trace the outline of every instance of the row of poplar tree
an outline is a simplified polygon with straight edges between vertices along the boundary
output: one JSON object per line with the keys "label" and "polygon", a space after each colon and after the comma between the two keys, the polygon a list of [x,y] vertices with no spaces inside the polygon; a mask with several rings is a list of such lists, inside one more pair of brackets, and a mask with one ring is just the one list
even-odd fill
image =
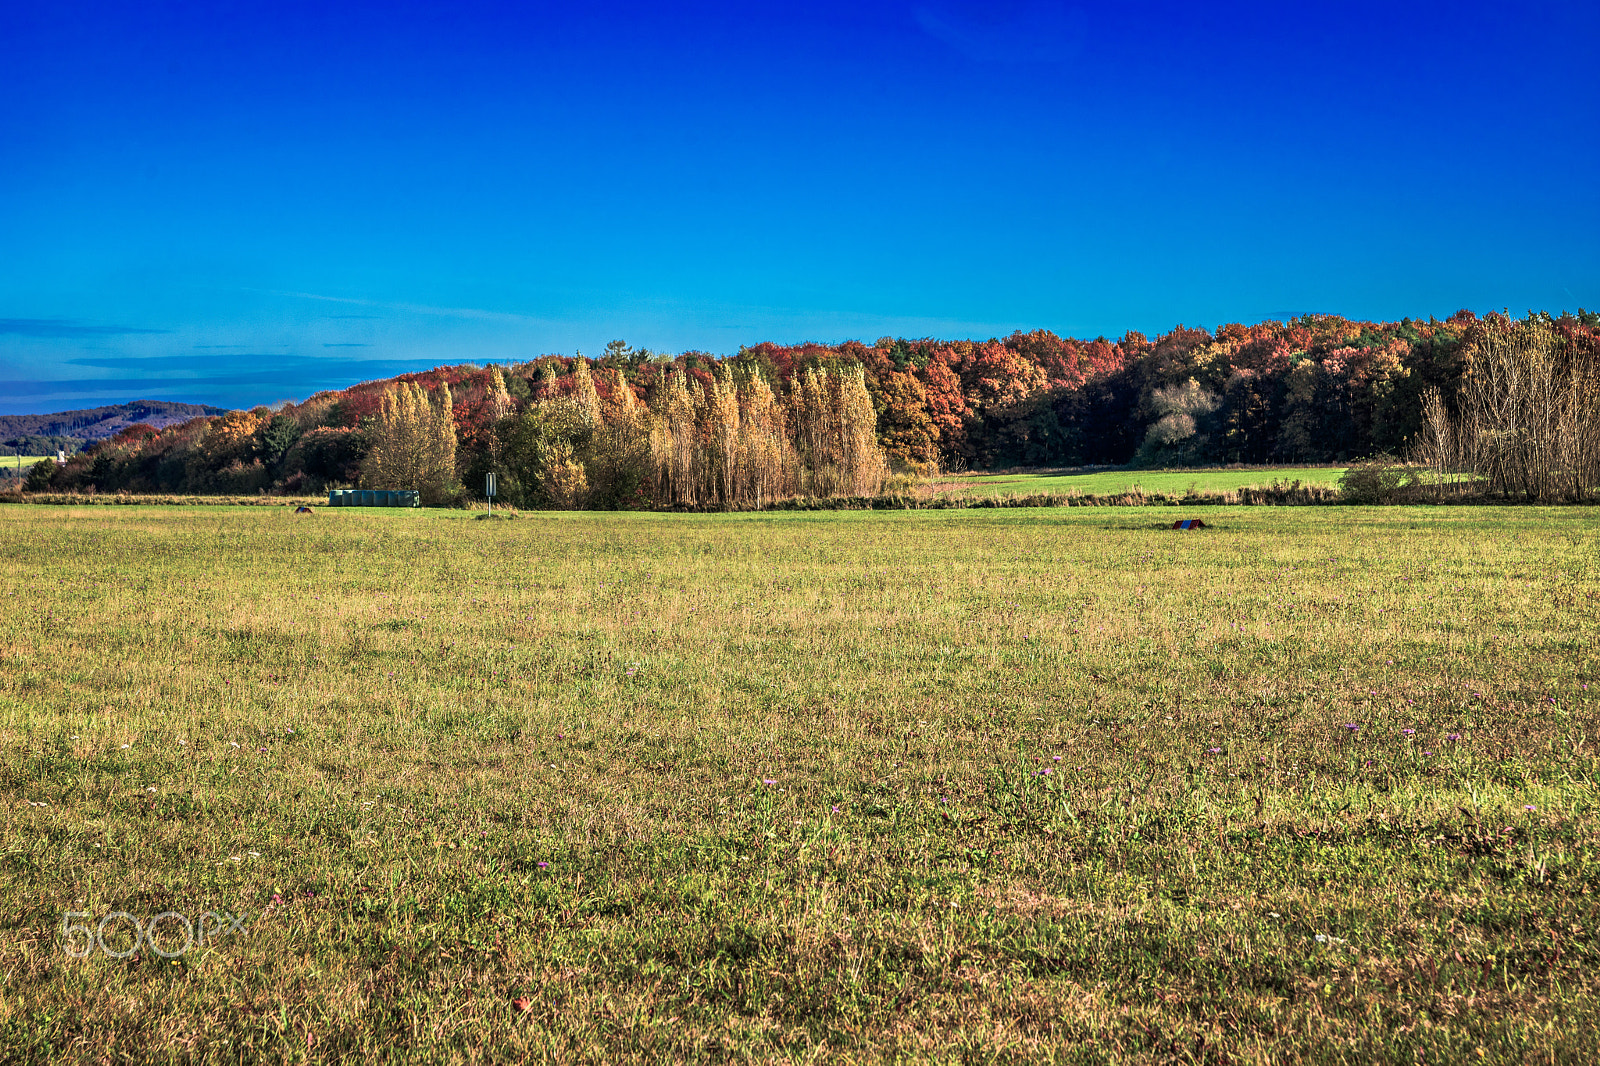
{"label": "row of poplar tree", "polygon": [[457,421],[449,385],[429,391],[407,380],[386,391],[369,425],[358,479],[364,488],[420,488],[425,503],[444,503],[475,487],[487,472],[496,472],[498,495],[512,505],[553,509],[753,505],[796,495],[874,495],[881,490],[890,469],[876,438],[876,414],[860,367],[819,367],[801,371],[783,396],[763,374],[726,366],[709,376],[695,376],[681,368],[670,369],[645,399],[614,368],[592,373],[587,361],[577,358],[564,382],[547,362],[527,403],[517,404],[499,367],[491,367],[468,428],[473,445],[464,463],[458,463]]}

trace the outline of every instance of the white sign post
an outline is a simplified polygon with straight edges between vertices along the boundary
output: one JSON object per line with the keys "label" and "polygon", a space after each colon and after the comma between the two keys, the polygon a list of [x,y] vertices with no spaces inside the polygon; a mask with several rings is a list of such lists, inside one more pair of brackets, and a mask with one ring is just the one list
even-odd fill
{"label": "white sign post", "polygon": [[492,501],[496,494],[496,474],[490,471],[486,476],[486,496],[488,499],[488,513],[492,516]]}

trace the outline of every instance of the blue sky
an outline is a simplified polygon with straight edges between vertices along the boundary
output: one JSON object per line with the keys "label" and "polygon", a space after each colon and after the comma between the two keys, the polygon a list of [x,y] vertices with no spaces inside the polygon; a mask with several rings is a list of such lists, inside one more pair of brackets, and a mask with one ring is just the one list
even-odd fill
{"label": "blue sky", "polygon": [[505,360],[600,349],[614,337],[657,350],[734,352],[741,343],[905,336],[985,337],[1038,326],[1081,337],[1326,311],[1374,320],[1500,309],[1600,307],[1600,9],[1593,4],[1074,4],[928,2],[878,5],[260,4],[0,5],[0,412],[49,411],[145,397],[250,406],[441,362]]}

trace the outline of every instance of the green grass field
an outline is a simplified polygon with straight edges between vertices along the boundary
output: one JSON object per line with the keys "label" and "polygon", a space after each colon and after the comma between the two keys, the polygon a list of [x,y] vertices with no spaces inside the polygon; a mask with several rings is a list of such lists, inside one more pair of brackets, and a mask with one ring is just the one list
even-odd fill
{"label": "green grass field", "polygon": [[50,457],[42,456],[23,456],[19,458],[11,455],[0,456],[0,476],[7,476],[11,477],[26,476],[31,466]]}
{"label": "green grass field", "polygon": [[[1172,533],[1170,509],[1100,508],[714,515],[538,513],[495,524],[452,511],[327,510],[303,519],[270,508],[0,507],[0,841],[0,1058],[12,1061],[443,1061],[1589,1062],[1600,1056],[1600,769],[1594,749],[1600,692],[1600,523],[1581,508],[1208,508],[1206,532]],[[134,951],[132,923],[167,914],[153,939]],[[180,924],[227,911],[189,948]]]}
{"label": "green grass field", "polygon": [[1167,470],[1109,470],[1084,473],[1050,474],[1027,473],[958,475],[940,480],[935,486],[936,492],[964,496],[988,496],[1081,493],[1091,495],[1113,495],[1127,492],[1137,487],[1148,493],[1227,492],[1250,486],[1268,486],[1275,481],[1288,482],[1298,481],[1305,485],[1337,485],[1345,468],[1315,467],[1285,467],[1244,469],[1234,468]]}

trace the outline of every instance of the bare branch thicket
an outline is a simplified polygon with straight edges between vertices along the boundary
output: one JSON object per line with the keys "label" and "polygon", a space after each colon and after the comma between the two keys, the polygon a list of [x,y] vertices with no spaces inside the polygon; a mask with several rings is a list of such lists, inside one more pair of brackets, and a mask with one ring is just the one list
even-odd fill
{"label": "bare branch thicket", "polygon": [[1457,430],[1440,390],[1436,387],[1429,387],[1422,396],[1423,423],[1418,437],[1412,446],[1410,458],[1414,464],[1426,468],[1431,474],[1434,499],[1442,500],[1448,495],[1458,494],[1465,483],[1461,479],[1462,467]]}
{"label": "bare branch thicket", "polygon": [[1600,356],[1590,344],[1575,345],[1545,317],[1535,315],[1515,324],[1502,316],[1489,316],[1478,324],[1463,345],[1469,368],[1462,381],[1459,418],[1452,430],[1462,466],[1476,474],[1489,492],[1544,502],[1592,499],[1600,489]]}

